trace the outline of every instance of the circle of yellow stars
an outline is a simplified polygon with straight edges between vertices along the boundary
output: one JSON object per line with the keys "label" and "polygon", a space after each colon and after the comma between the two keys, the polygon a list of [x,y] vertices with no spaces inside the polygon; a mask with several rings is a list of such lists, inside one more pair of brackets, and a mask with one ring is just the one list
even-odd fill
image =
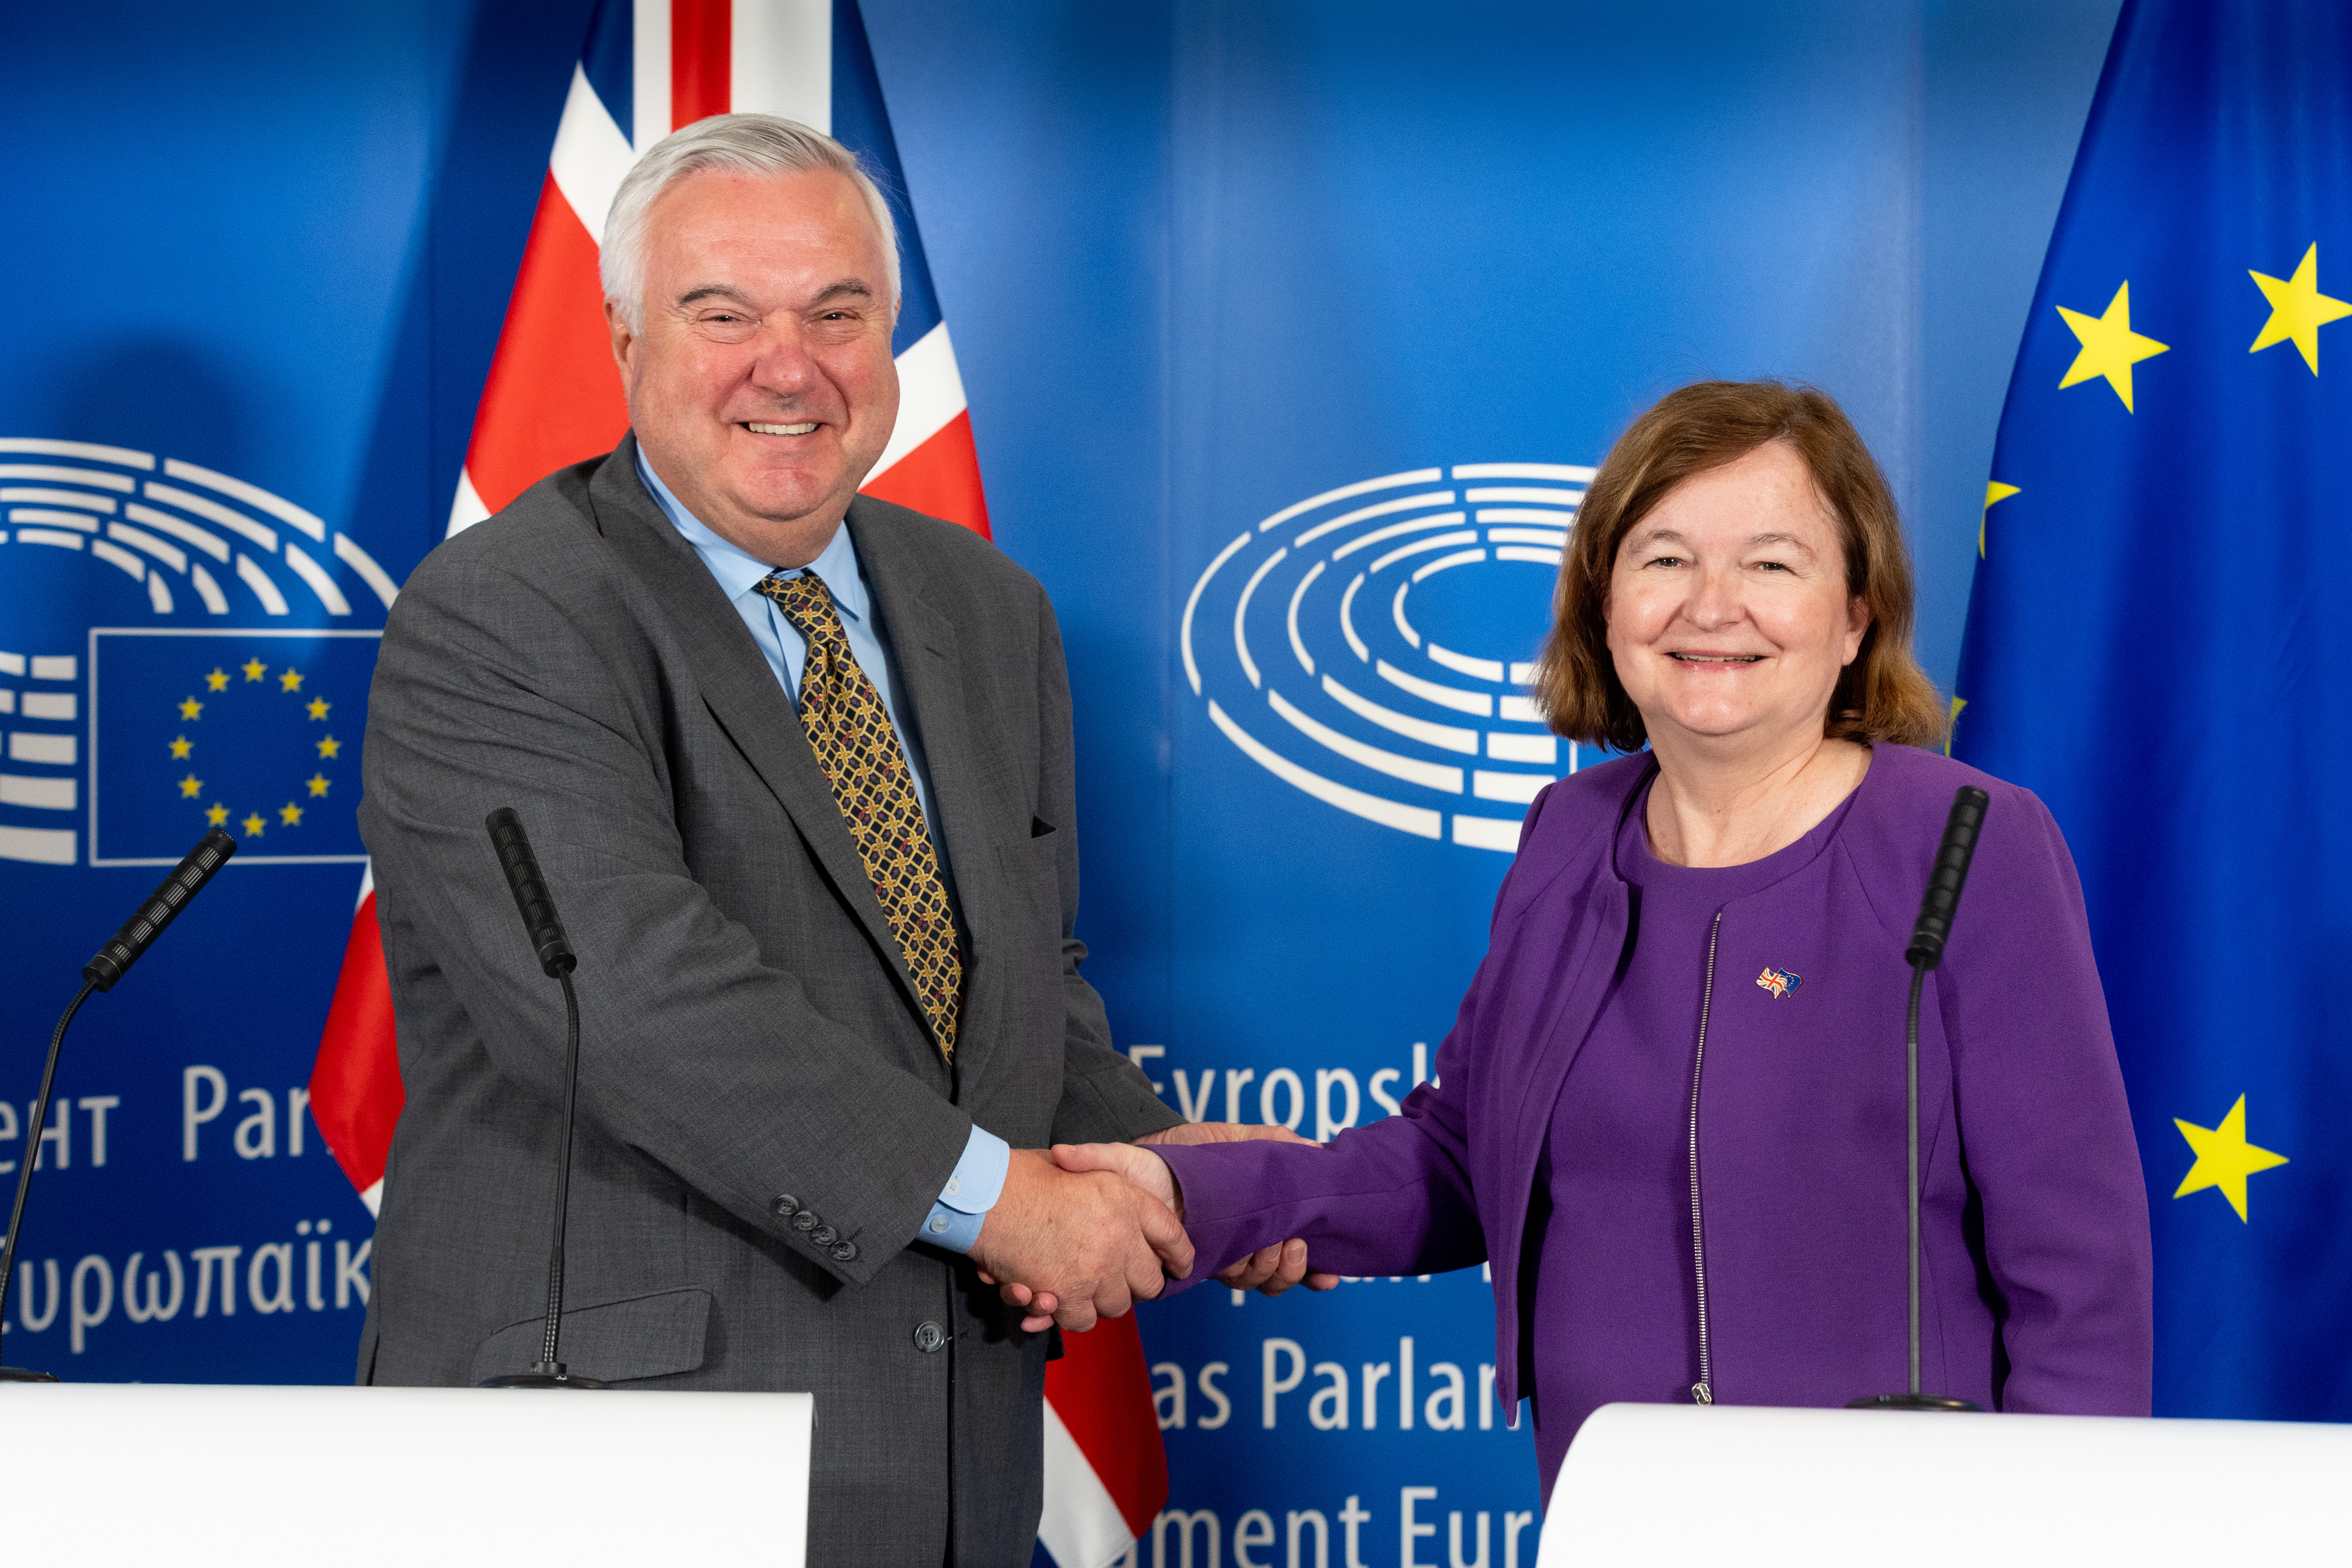
{"label": "circle of yellow stars", "polygon": [[[2134,365],[2169,350],[2171,346],[2133,329],[2128,280],[2123,280],[2103,313],[2095,317],[2060,305],[2057,310],[2079,343],[2079,351],[2059,383],[2062,390],[2095,379],[2105,379],[2128,412],[2134,412]],[[2312,375],[2319,375],[2319,329],[2352,315],[2352,303],[2321,293],[2317,280],[2316,242],[2311,244],[2291,274],[2284,279],[2250,267],[2248,275],[2269,307],[2269,314],[2248,350],[2252,354],[2287,341],[2294,343]]]}
{"label": "circle of yellow stars", "polygon": [[[2059,383],[2060,390],[2103,379],[2128,413],[2136,413],[2134,366],[2171,350],[2172,346],[2136,330],[2132,323],[2129,279],[2123,280],[2101,314],[2095,316],[2063,306],[2055,307],[2080,347]],[[2268,307],[2268,314],[2247,351],[2254,354],[2284,342],[2294,344],[2313,377],[2319,374],[2320,328],[2352,316],[2352,302],[2328,296],[2319,288],[2316,242],[2313,242],[2288,277],[2282,278],[2250,267],[2247,274]],[[1987,485],[1984,511],[2021,491],[2015,486],[1996,481]],[[1978,554],[1986,555],[1986,529],[1981,513]]]}
{"label": "circle of yellow stars", "polygon": [[[271,677],[268,664],[257,656],[235,668],[242,673],[244,684],[263,685]],[[299,827],[308,809],[291,799],[274,811],[278,827]],[[259,810],[253,810],[237,821],[246,838],[261,838],[272,823]],[[191,694],[176,706],[183,724],[199,724],[206,701]],[[280,693],[299,695],[305,676],[290,665],[275,676]],[[177,783],[183,800],[203,800],[205,782],[192,769]],[[205,676],[207,695],[227,691],[235,676],[217,666]],[[321,760],[337,761],[342,743],[331,733],[312,742]],[[234,815],[230,809],[216,799],[203,812],[211,827],[225,827]],[[195,744],[183,732],[167,744],[173,760],[190,761]],[[333,705],[314,694],[304,706],[310,721],[324,723]],[[309,799],[327,798],[333,781],[319,770],[305,784]]]}

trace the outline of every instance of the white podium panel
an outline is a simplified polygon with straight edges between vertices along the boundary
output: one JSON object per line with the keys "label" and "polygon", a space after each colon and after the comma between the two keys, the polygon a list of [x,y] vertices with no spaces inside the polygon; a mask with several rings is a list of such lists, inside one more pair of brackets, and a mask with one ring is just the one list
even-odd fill
{"label": "white podium panel", "polygon": [[799,1566],[804,1562],[814,1397],[793,1394],[21,1384],[0,1385],[0,1512],[10,1562],[90,1564],[327,1563],[380,1568],[474,1563],[646,1563],[686,1560]]}
{"label": "white podium panel", "polygon": [[2352,1426],[1615,1404],[1602,1407],[1581,1429],[1563,1462],[1541,1534],[1538,1568],[1596,1564],[1624,1568],[1701,1562],[1916,1564],[2200,1563],[2343,1561],[2352,1472]]}

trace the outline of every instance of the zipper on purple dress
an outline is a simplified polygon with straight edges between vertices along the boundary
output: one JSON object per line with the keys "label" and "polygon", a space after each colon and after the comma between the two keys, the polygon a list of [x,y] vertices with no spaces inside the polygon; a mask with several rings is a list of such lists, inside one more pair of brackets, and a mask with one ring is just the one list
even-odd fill
{"label": "zipper on purple dress", "polygon": [[1696,1289],[1699,1376],[1689,1391],[1696,1404],[1706,1406],[1714,1404],[1711,1377],[1698,1138],[1701,1076],[1709,1016],[1722,912],[1718,910],[1711,925],[1691,1091],[1688,1129],[1688,1153],[1695,1278]]}

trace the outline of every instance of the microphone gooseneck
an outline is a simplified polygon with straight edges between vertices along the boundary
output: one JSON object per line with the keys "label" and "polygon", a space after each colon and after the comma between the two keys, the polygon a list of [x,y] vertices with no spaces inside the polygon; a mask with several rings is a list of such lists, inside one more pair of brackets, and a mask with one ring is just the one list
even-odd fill
{"label": "microphone gooseneck", "polygon": [[540,1358],[527,1372],[489,1378],[481,1387],[602,1388],[599,1380],[572,1375],[559,1357],[564,1286],[569,1183],[576,1114],[580,1022],[576,994],[571,977],[578,965],[519,817],[510,807],[491,811],[485,822],[542,972],[561,984],[567,1018],[562,1140],[555,1187],[545,1314]]}
{"label": "microphone gooseneck", "polygon": [[[32,1134],[20,1164],[5,1242],[0,1242],[0,1320],[5,1316],[33,1173],[39,1160],[40,1135],[47,1125],[63,1039],[79,1010],[92,993],[110,990],[237,850],[236,840],[216,827],[209,831],[115,935],[82,969],[84,984],[66,1007],[52,1032],[32,1117]],[[56,1382],[51,1375],[0,1366],[0,1382]]]}
{"label": "microphone gooseneck", "polygon": [[1939,966],[1989,803],[1989,794],[1979,787],[1962,786],[1956,792],[1905,956],[1913,968],[1906,1006],[1906,1100],[1907,1394],[1864,1396],[1850,1402],[1849,1408],[1973,1411],[1981,1408],[1970,1401],[1921,1392],[1921,1280],[1919,1024],[1926,974]]}

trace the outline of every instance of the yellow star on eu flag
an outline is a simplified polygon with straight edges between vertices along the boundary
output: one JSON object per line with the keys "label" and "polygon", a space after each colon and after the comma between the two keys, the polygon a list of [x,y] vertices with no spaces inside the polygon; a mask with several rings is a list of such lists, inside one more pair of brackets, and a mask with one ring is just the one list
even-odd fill
{"label": "yellow star on eu flag", "polygon": [[168,746],[173,759],[185,760],[193,750],[193,743],[182,736],[174,738]]}
{"label": "yellow star on eu flag", "polygon": [[255,837],[263,835],[267,824],[265,820],[257,812],[249,815],[241,822],[247,836]]}
{"label": "yellow star on eu flag", "polygon": [[336,759],[341,744],[335,737],[328,736],[316,743],[320,756],[325,759]]}
{"label": "yellow star on eu flag", "polygon": [[191,696],[178,705],[180,716],[184,721],[194,722],[199,719],[205,704]]}
{"label": "yellow star on eu flag", "polygon": [[2176,1125],[2194,1152],[2196,1159],[2174,1194],[2176,1198],[2210,1187],[2219,1187],[2242,1222],[2248,1221],[2247,1184],[2251,1175],[2288,1163],[2288,1157],[2249,1144],[2245,1131],[2245,1097],[2242,1093],[2217,1127],[2209,1130],[2175,1117]]}
{"label": "yellow star on eu flag", "polygon": [[209,825],[215,828],[223,826],[229,818],[229,810],[223,805],[216,802],[205,812]]}
{"label": "yellow star on eu flag", "polygon": [[321,774],[314,773],[313,778],[306,782],[310,794],[315,798],[324,798],[329,792],[331,782]]}
{"label": "yellow star on eu flag", "polygon": [[257,683],[262,680],[267,673],[267,664],[256,656],[241,667],[247,683]]}
{"label": "yellow star on eu flag", "polygon": [[1979,559],[1983,559],[1985,552],[1986,519],[1991,506],[2021,492],[2020,487],[1995,481],[1989,481],[1986,487],[1986,496],[1980,513],[1979,545]]}
{"label": "yellow star on eu flag", "polygon": [[2168,350],[2169,346],[2134,331],[2131,327],[2127,279],[2118,288],[2103,315],[2094,318],[2061,306],[2057,308],[2082,347],[2060,384],[2062,390],[2097,377],[2105,377],[2128,412],[2134,412],[2133,364]]}
{"label": "yellow star on eu flag", "polygon": [[289,668],[279,675],[281,690],[288,693],[298,692],[300,688],[303,677],[299,671]]}
{"label": "yellow star on eu flag", "polygon": [[306,707],[310,720],[325,720],[331,706],[324,698],[314,698]]}
{"label": "yellow star on eu flag", "polygon": [[202,782],[192,772],[178,782],[184,799],[192,799],[198,797],[202,789]]}
{"label": "yellow star on eu flag", "polygon": [[229,683],[229,676],[225,671],[216,666],[215,670],[209,673],[205,677],[210,691],[216,693],[225,690]]}
{"label": "yellow star on eu flag", "polygon": [[2272,306],[2272,313],[2249,350],[2250,354],[2287,340],[2294,342],[2313,375],[2318,375],[2318,328],[2352,314],[2352,303],[2320,294],[2316,282],[2316,244],[2313,243],[2290,278],[2284,280],[2250,269],[2250,275]]}
{"label": "yellow star on eu flag", "polygon": [[281,823],[288,826],[299,825],[304,809],[290,800],[278,810],[278,814]]}

